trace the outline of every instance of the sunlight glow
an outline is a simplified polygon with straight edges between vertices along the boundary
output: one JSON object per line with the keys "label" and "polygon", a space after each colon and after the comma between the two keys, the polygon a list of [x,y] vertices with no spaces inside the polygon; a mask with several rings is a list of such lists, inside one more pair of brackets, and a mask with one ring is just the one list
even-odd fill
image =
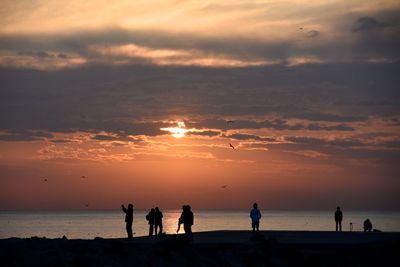
{"label": "sunlight glow", "polygon": [[166,131],[170,132],[173,137],[177,138],[181,138],[185,136],[185,135],[189,130],[185,128],[185,123],[181,121],[178,121],[176,127],[171,127],[161,128],[162,131]]}

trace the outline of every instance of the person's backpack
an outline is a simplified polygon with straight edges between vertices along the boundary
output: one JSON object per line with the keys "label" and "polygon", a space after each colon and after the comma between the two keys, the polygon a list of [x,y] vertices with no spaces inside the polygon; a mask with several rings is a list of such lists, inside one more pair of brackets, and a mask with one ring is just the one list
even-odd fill
{"label": "person's backpack", "polygon": [[150,219],[150,215],[148,213],[146,216],[146,220],[149,221]]}

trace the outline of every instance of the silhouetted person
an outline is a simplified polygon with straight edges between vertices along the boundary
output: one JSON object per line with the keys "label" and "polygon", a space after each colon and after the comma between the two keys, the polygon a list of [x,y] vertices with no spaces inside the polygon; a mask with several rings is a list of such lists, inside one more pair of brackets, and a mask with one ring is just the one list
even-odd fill
{"label": "silhouetted person", "polygon": [[178,218],[178,223],[177,234],[180,230],[181,224],[183,224],[183,219],[184,213],[186,209],[186,205],[183,205],[182,208],[182,212],[179,219]]}
{"label": "silhouetted person", "polygon": [[194,223],[194,216],[192,211],[190,205],[183,205],[182,208],[183,211],[182,212],[178,222],[178,227],[177,231],[178,233],[180,229],[180,225],[183,224],[184,226],[184,228],[185,234],[190,235],[192,234],[192,230],[191,228]]}
{"label": "silhouetted person", "polygon": [[367,218],[364,222],[363,226],[364,230],[364,232],[371,232],[371,231],[373,227],[371,221],[368,219]]}
{"label": "silhouetted person", "polygon": [[259,223],[261,216],[261,214],[259,210],[258,209],[258,205],[259,204],[255,203],[253,204],[253,208],[250,213],[250,217],[252,221],[252,225],[253,233],[255,230],[259,231]]}
{"label": "silhouetted person", "polygon": [[126,215],[125,214],[126,229],[128,236],[128,240],[131,240],[133,237],[132,231],[133,217],[133,205],[129,203],[128,208],[127,210],[124,205],[121,205],[122,209]]}
{"label": "silhouetted person", "polygon": [[146,220],[148,221],[149,227],[149,236],[152,236],[153,235],[153,231],[155,220],[155,210],[153,207],[148,214],[146,216]]}
{"label": "silhouetted person", "polygon": [[[160,211],[158,207],[156,207],[155,210],[155,221],[154,219],[155,223],[155,235],[159,234],[160,236],[162,233],[163,228],[162,221],[163,215],[161,211]],[[159,232],[157,233],[158,228],[159,228]]]}
{"label": "silhouetted person", "polygon": [[191,206],[189,205],[187,205],[186,208],[187,209],[185,214],[183,222],[184,224],[184,230],[186,234],[192,234],[192,230],[191,228],[194,223],[194,215],[192,211],[191,210]]}
{"label": "silhouetted person", "polygon": [[334,216],[335,217],[336,227],[336,233],[339,229],[340,232],[342,232],[342,225],[341,223],[343,218],[343,214],[339,206],[338,206]]}

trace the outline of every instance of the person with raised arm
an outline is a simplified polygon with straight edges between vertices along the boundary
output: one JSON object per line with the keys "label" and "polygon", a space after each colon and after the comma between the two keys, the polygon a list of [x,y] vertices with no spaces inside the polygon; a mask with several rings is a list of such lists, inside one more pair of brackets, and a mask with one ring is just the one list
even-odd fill
{"label": "person with raised arm", "polygon": [[132,229],[133,219],[133,204],[129,204],[127,209],[122,203],[121,207],[123,211],[125,214],[126,229],[128,237],[128,240],[131,240],[133,237]]}

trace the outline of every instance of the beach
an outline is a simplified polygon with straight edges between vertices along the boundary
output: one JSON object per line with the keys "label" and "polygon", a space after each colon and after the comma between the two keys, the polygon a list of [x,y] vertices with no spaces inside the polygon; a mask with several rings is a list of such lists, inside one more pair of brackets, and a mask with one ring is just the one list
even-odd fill
{"label": "beach", "polygon": [[[105,238],[122,238],[126,236],[124,217],[124,212],[117,210],[47,211],[0,211],[0,239],[12,237],[26,238],[34,236],[52,238],[59,238],[65,235],[69,239],[93,239],[98,236]],[[316,211],[286,210],[261,210],[262,217],[260,224],[260,230],[277,231],[330,231],[335,230],[335,223],[332,210]],[[193,232],[204,232],[222,230],[251,230],[251,222],[249,216],[249,210],[209,210],[195,209],[195,222],[193,226]],[[345,210],[342,225],[344,231],[349,232],[349,222],[353,223],[353,231],[363,231],[363,221],[368,217],[372,222],[374,228],[387,232],[400,232],[400,213],[385,211],[349,211]],[[134,216],[133,229],[135,237],[148,235],[149,227],[145,217],[149,210],[134,210]],[[163,231],[169,234],[175,234],[181,210],[163,210]]]}
{"label": "beach", "polygon": [[54,239],[34,237],[30,238],[9,238],[0,240],[0,255],[3,266],[382,266],[397,265],[399,261],[397,255],[400,248],[400,233],[396,232],[369,233],[357,232],[344,232],[340,233],[324,231],[261,231],[255,234],[250,231],[211,231],[194,233],[193,240],[189,239],[184,234],[147,237],[136,237],[131,241],[122,238],[106,239],[98,237],[91,240],[59,238]]}

